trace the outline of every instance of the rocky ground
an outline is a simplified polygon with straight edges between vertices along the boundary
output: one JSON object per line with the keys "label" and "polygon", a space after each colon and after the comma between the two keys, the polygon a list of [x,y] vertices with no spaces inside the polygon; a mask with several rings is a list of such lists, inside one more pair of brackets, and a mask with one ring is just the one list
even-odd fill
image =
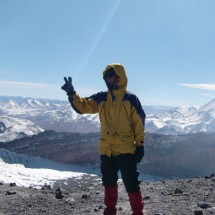
{"label": "rocky ground", "polygon": [[[77,215],[82,214],[97,215],[102,215],[104,207],[103,200],[103,187],[100,183],[81,186],[77,186],[70,188],[61,187],[59,190],[58,187],[59,183],[52,188],[46,185],[39,189],[20,187],[16,186],[15,183],[7,184],[0,183],[0,215],[40,215],[44,214],[49,215]],[[213,175],[202,178],[198,177],[190,179],[180,179],[151,182],[141,182],[141,189],[144,196],[145,208],[145,215],[190,215],[194,214],[199,215],[203,214],[204,215],[215,214],[215,176]],[[119,184],[118,215],[131,215],[130,207],[125,189],[122,183]]]}

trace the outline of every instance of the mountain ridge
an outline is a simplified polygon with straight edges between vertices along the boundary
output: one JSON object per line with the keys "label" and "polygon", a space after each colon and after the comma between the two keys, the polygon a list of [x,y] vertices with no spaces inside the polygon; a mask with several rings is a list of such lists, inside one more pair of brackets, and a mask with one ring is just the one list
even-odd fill
{"label": "mountain ridge", "polygon": [[[0,114],[4,116],[16,117],[30,120],[45,130],[53,130],[61,132],[80,132],[84,133],[93,132],[98,132],[100,128],[99,118],[98,114],[77,114],[72,108],[68,101],[53,100],[16,97],[0,97]],[[170,135],[176,135],[192,133],[207,132],[215,132],[215,99],[200,107],[194,106],[183,106],[170,108],[170,107],[159,106],[155,107],[146,106],[146,122],[145,126],[146,132]]]}

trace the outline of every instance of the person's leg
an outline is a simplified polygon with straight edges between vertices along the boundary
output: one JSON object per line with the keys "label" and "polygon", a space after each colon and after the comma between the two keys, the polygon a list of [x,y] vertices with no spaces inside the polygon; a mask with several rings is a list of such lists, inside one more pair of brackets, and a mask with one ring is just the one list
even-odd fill
{"label": "person's leg", "polygon": [[143,215],[143,209],[144,205],[143,200],[140,189],[138,179],[139,173],[137,170],[137,165],[135,157],[133,154],[122,154],[124,155],[120,155],[118,160],[119,164],[119,168],[121,172],[123,181],[125,185],[126,189],[126,190],[128,193],[130,203],[132,211],[133,211],[133,215]]}
{"label": "person's leg", "polygon": [[144,204],[142,196],[140,191],[133,193],[128,193],[128,195],[132,211],[133,211],[133,214],[131,215],[144,215],[143,212]]}
{"label": "person's leg", "polygon": [[116,207],[118,195],[118,189],[117,185],[118,175],[118,169],[115,157],[109,157],[105,155],[102,155],[101,158],[101,172],[103,177],[102,178],[103,184],[105,188],[104,197],[104,202],[106,206],[105,210],[104,211],[104,215],[115,215],[117,211]]}

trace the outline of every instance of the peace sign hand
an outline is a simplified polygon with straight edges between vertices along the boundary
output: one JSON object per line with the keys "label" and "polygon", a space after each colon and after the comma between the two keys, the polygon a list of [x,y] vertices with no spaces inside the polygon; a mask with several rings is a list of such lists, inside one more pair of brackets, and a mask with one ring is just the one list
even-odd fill
{"label": "peace sign hand", "polygon": [[68,96],[72,94],[74,92],[74,88],[72,84],[72,78],[70,77],[68,77],[68,79],[65,77],[64,76],[65,84],[60,88],[63,90],[67,93]]}

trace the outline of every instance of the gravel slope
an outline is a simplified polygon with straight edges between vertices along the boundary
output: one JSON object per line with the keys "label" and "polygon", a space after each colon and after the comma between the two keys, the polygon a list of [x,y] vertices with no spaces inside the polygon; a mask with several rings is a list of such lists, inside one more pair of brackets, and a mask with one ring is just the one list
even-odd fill
{"label": "gravel slope", "polygon": [[[74,187],[70,188],[66,187],[57,188],[59,184],[52,188],[46,185],[40,189],[21,187],[15,186],[15,184],[5,184],[1,183],[0,188],[0,215],[40,215],[44,214],[49,215],[65,215],[72,214],[77,215],[82,214],[97,215],[102,215],[104,207],[103,200],[103,187],[100,183]],[[141,182],[141,189],[144,196],[145,208],[145,215],[153,215],[161,213],[168,215],[190,215],[194,214],[199,215],[203,214],[204,215],[215,214],[215,178],[213,174],[210,176],[202,178],[198,177],[190,179],[181,179],[152,182]],[[131,215],[130,207],[125,189],[123,184],[119,183],[118,215]]]}

